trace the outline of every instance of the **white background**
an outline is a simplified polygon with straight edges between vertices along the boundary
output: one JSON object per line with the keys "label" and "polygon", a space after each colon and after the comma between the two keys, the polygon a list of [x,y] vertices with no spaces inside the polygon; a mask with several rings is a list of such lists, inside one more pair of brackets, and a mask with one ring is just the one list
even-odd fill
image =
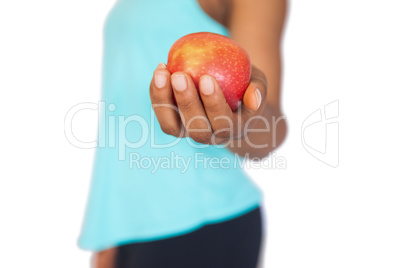
{"label": "white background", "polygon": [[[286,142],[277,152],[277,157],[285,157],[287,166],[285,170],[250,170],[251,175],[264,191],[267,217],[268,244],[265,248],[265,267],[377,267],[402,268],[402,228],[401,115],[400,99],[402,88],[402,2],[396,0],[376,1],[343,0],[339,1],[306,0],[291,2],[284,44],[284,83],[283,106],[289,122],[289,132]],[[75,148],[64,138],[64,117],[71,106],[83,102],[98,102],[100,89],[103,21],[114,1],[77,1],[26,0],[22,1],[1,1],[0,6],[0,143],[0,225],[1,267],[88,267],[90,253],[78,249],[76,243],[80,228],[90,180],[93,151]],[[301,129],[303,122],[311,113],[335,100],[339,100],[339,117],[334,119],[339,125],[339,167],[333,168],[310,155],[302,146]],[[77,137],[88,140],[94,139],[96,131],[96,119],[93,113],[77,116],[74,127]],[[318,125],[306,133],[305,141],[313,147],[325,145],[325,125]]]}

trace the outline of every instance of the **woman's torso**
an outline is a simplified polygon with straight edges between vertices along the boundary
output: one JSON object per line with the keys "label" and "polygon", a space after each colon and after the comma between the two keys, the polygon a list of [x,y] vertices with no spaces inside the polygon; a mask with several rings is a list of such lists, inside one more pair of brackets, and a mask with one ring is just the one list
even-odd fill
{"label": "woman's torso", "polygon": [[119,0],[105,22],[104,41],[102,99],[100,113],[98,147],[96,151],[91,188],[84,222],[79,243],[82,248],[96,250],[131,242],[159,239],[188,232],[208,223],[225,220],[255,208],[261,201],[261,192],[248,178],[241,168],[242,160],[236,157],[227,149],[201,145],[186,138],[178,140],[163,133],[153,113],[149,97],[149,85],[153,71],[159,62],[166,61],[170,46],[180,37],[193,32],[208,31],[228,35],[227,29],[207,15],[196,0]]}

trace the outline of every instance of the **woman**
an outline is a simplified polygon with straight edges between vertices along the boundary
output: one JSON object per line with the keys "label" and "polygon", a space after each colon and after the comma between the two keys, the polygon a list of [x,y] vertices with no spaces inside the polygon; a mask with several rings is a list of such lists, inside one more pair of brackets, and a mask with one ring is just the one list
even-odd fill
{"label": "woman", "polygon": [[[109,15],[105,27],[103,86],[102,97],[105,109],[101,112],[99,144],[96,154],[92,184],[84,223],[79,243],[80,248],[94,250],[94,267],[253,267],[257,265],[261,241],[261,223],[260,206],[263,195],[236,163],[238,157],[263,158],[283,141],[286,131],[280,105],[280,46],[286,8],[285,0],[153,0],[119,0]],[[248,51],[253,65],[251,81],[243,98],[243,105],[233,113],[224,100],[219,85],[212,77],[205,75],[201,78],[199,96],[190,77],[185,73],[169,73],[164,64],[157,64],[166,59],[170,46],[180,37],[190,33],[203,31],[228,35]],[[227,127],[216,123],[217,116],[225,116],[235,121],[236,134],[219,131]],[[213,157],[224,160],[229,166],[216,169],[206,162]],[[174,97],[181,114],[158,104],[174,104]],[[264,129],[264,132],[246,131],[246,123],[254,129]],[[210,144],[216,140],[227,147],[222,148]],[[165,166],[155,165],[168,159]],[[207,120],[192,119],[201,117]],[[186,138],[179,134],[186,133]]]}

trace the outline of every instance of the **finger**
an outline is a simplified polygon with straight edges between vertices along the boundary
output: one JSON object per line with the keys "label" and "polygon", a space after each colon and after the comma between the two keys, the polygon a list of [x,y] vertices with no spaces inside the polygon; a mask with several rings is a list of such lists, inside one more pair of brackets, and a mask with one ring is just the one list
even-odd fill
{"label": "finger", "polygon": [[207,116],[211,125],[215,136],[219,138],[229,139],[233,133],[234,129],[233,120],[233,113],[230,107],[227,103],[223,93],[219,85],[216,80],[212,77],[208,75],[201,76],[199,85],[200,89],[200,94],[205,110]]}
{"label": "finger", "polygon": [[250,84],[246,90],[244,95],[243,96],[243,105],[248,109],[252,111],[257,111],[258,109],[261,105],[262,99],[262,95],[260,90],[257,85],[253,84],[255,83],[250,83]]}
{"label": "finger", "polygon": [[163,132],[169,135],[172,135],[178,137],[183,135],[184,130],[182,126],[179,114],[173,98],[173,94],[170,81],[170,72],[166,69],[166,65],[160,63],[157,68],[154,72],[153,78],[151,82],[150,89],[150,95],[153,109]]}
{"label": "finger", "polygon": [[256,111],[261,107],[261,103],[264,102],[267,94],[267,84],[265,76],[263,72],[253,66],[252,71],[251,79],[250,83],[243,96],[243,105],[248,109],[252,111]]}
{"label": "finger", "polygon": [[180,116],[183,124],[188,134],[194,141],[205,144],[209,143],[212,135],[212,130],[207,117],[203,106],[201,101],[197,90],[190,76],[183,72],[175,72],[171,77],[172,85],[174,89],[174,94],[180,112]]}
{"label": "finger", "polygon": [[243,96],[243,100],[240,107],[236,111],[234,117],[237,117],[237,122],[239,122],[239,126],[243,126],[239,130],[238,138],[246,135],[245,131],[251,127],[255,126],[256,122],[262,119],[261,112],[265,106],[266,99],[267,93],[267,85],[264,73],[257,69],[258,68],[253,67],[252,70],[251,80],[249,85],[246,90]]}

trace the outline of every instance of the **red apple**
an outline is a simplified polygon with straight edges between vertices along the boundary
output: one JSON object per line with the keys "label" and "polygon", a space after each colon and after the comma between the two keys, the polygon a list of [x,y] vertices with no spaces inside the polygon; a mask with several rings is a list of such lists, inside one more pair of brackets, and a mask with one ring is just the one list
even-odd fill
{"label": "red apple", "polygon": [[238,107],[241,101],[245,91],[249,84],[251,72],[251,64],[249,55],[243,48],[228,37],[213,33],[203,32],[190,34],[182,37],[173,44],[169,52],[167,66],[168,70],[172,73],[180,71],[185,72],[191,76],[198,90],[199,80],[202,75],[207,74],[212,76],[216,79],[222,90],[226,100],[232,110],[235,111]]}

